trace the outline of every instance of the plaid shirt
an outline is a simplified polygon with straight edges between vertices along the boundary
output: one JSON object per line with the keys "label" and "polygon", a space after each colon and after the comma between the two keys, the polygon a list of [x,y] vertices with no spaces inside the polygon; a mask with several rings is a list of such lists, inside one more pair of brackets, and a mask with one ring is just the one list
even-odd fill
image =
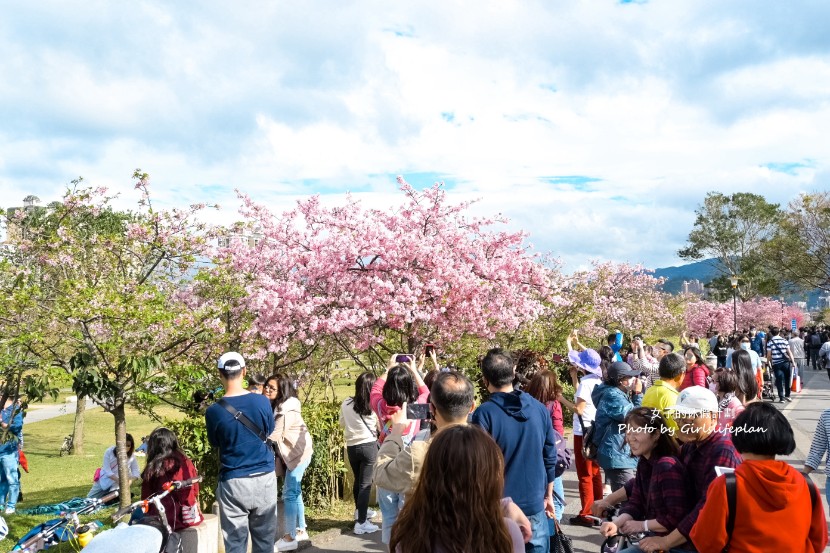
{"label": "plaid shirt", "polygon": [[656,519],[659,524],[668,529],[663,535],[672,531],[691,509],[694,499],[689,492],[684,469],[676,457],[665,456],[653,461],[640,457],[633,486],[625,489],[631,492],[628,499],[619,512],[629,514],[635,520],[647,520]]}
{"label": "plaid shirt", "polygon": [[708,488],[711,483],[716,477],[714,468],[718,466],[734,468],[740,464],[742,459],[734,447],[728,434],[718,432],[714,432],[710,436],[699,442],[686,443],[682,446],[680,454],[680,461],[686,468],[686,473],[691,482],[693,494],[691,498],[693,502],[697,497],[697,503],[692,509],[679,523],[677,527],[681,534],[688,539],[691,531],[705,502]]}

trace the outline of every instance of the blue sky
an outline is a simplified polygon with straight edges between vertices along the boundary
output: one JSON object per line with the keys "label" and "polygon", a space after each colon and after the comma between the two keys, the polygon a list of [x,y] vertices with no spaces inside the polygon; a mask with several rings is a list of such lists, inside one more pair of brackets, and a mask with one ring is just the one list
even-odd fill
{"label": "blue sky", "polygon": [[784,204],[800,192],[829,188],[826,129],[830,127],[830,39],[822,22],[830,21],[830,3],[822,1],[764,2],[707,0],[655,2],[609,0],[580,2],[540,1],[517,2],[270,2],[203,2],[198,5],[162,2],[36,2],[8,8],[0,22],[0,192],[7,206],[31,192],[49,202],[75,177],[122,191],[125,204],[134,197],[130,177],[136,166],[152,175],[155,196],[170,206],[210,200],[224,206],[217,220],[233,218],[236,187],[278,211],[315,192],[336,204],[348,190],[374,208],[399,203],[394,176],[401,174],[418,187],[442,179],[457,201],[480,198],[474,209],[483,214],[506,213],[513,227],[527,230],[536,249],[556,253],[569,269],[586,266],[591,259],[641,262],[652,267],[673,265],[694,218],[694,209],[708,191],[755,191]]}

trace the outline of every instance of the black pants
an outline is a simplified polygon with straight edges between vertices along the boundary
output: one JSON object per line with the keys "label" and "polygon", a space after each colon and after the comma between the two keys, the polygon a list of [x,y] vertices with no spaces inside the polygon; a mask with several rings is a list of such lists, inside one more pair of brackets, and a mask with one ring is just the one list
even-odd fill
{"label": "black pants", "polygon": [[354,476],[353,495],[355,504],[358,511],[358,522],[362,523],[366,521],[370,494],[371,490],[373,469],[377,458],[378,448],[376,441],[351,446],[347,446],[347,454]]}
{"label": "black pants", "polygon": [[791,394],[791,388],[792,368],[789,361],[785,361],[772,365],[775,378],[775,382],[778,393],[779,399],[783,399],[785,397],[789,398]]}

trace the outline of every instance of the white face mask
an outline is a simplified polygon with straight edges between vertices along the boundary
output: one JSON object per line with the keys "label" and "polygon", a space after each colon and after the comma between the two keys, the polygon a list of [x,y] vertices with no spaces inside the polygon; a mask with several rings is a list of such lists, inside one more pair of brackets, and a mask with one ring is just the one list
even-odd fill
{"label": "white face mask", "polygon": [[740,345],[742,350],[749,350],[750,348],[750,344],[748,343],[741,343]]}

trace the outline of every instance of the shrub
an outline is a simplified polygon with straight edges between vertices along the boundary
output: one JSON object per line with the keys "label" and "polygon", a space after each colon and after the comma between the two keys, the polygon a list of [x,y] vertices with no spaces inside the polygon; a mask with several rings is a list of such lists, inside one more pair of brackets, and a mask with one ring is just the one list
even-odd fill
{"label": "shrub", "polygon": [[339,423],[340,403],[333,402],[305,403],[302,408],[303,417],[312,437],[313,451],[311,462],[304,475],[302,482],[302,491],[305,505],[317,508],[326,508],[331,506],[333,501],[341,496],[345,472],[344,450],[345,446],[344,435]]}
{"label": "shrub", "polygon": [[194,414],[183,419],[165,420],[165,426],[177,435],[181,447],[194,464],[198,473],[203,477],[200,487],[199,498],[200,506],[204,512],[211,512],[212,507],[215,500],[215,491],[218,484],[219,461],[218,450],[209,445],[204,415],[200,414]]}

